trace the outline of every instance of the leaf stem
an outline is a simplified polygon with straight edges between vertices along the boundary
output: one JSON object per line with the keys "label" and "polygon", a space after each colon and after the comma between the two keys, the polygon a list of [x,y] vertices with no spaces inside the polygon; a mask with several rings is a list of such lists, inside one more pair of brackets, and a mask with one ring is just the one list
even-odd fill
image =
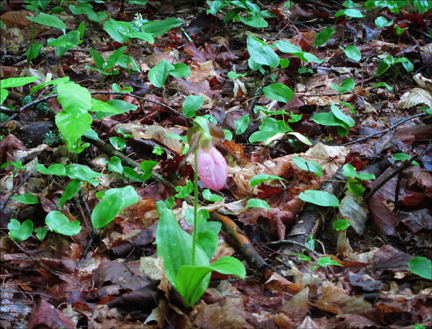
{"label": "leaf stem", "polygon": [[193,200],[194,206],[194,227],[193,231],[192,252],[192,265],[195,265],[195,256],[197,237],[198,212],[198,173],[197,168],[198,170],[197,157],[197,148],[195,148],[194,153],[194,202]]}

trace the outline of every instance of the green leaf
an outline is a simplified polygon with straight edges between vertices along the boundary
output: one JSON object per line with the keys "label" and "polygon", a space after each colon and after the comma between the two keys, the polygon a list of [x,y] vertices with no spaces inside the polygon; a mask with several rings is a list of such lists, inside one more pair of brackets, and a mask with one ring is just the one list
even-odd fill
{"label": "green leaf", "polygon": [[126,148],[127,145],[124,139],[120,137],[110,137],[109,140],[113,147],[120,151]]}
{"label": "green leaf", "polygon": [[207,9],[207,14],[212,13],[210,14],[216,15],[220,10],[229,5],[230,5],[231,1],[212,1],[208,3],[209,9]]}
{"label": "green leaf", "polygon": [[64,34],[66,31],[66,24],[61,20],[58,17],[50,15],[44,13],[40,13],[37,17],[34,17],[26,16],[27,19],[36,23],[56,28],[62,30]]}
{"label": "green leaf", "polygon": [[412,62],[410,61],[406,62],[402,62],[402,65],[408,73],[412,72],[414,68],[414,66]]}
{"label": "green leaf", "polygon": [[102,200],[97,204],[92,213],[91,218],[92,223],[95,228],[98,229],[102,228],[112,221],[117,215],[121,209],[129,206],[137,202],[139,198],[135,190],[132,186],[127,186],[123,188],[117,188],[108,190],[105,194]]}
{"label": "green leaf", "polygon": [[257,199],[249,199],[247,202],[247,206],[245,207],[250,207],[250,208],[254,207],[268,209],[266,210],[271,210],[270,206],[269,205],[265,200]]}
{"label": "green leaf", "polygon": [[124,176],[125,176],[129,179],[133,181],[140,182],[144,182],[144,181],[141,175],[134,170],[133,168],[125,166],[124,168],[123,166],[123,172]]}
{"label": "green leaf", "polygon": [[344,49],[344,51],[346,56],[351,59],[357,62],[360,61],[361,57],[361,53],[359,49],[356,47],[352,45],[351,45]]}
{"label": "green leaf", "polygon": [[343,266],[342,264],[338,263],[338,262],[331,259],[331,257],[320,257],[317,262],[318,265],[322,267],[335,266]]}
{"label": "green leaf", "polygon": [[336,31],[335,29],[331,27],[327,27],[327,28],[317,34],[314,41],[313,46],[313,47],[317,47],[321,46],[327,42],[330,38]]}
{"label": "green leaf", "polygon": [[381,87],[385,87],[389,92],[393,92],[394,88],[387,84],[383,82],[381,82],[377,84],[373,84],[375,85],[373,86],[378,88]]}
{"label": "green leaf", "polygon": [[36,234],[36,236],[41,242],[44,239],[48,230],[48,227],[44,226],[46,227],[35,229],[34,230]]}
{"label": "green leaf", "polygon": [[[108,57],[108,58],[102,67],[102,68],[106,69],[110,69],[114,67],[115,63],[116,64],[126,48],[128,48],[125,46],[118,49]],[[99,65],[98,68],[100,68]]]}
{"label": "green leaf", "polygon": [[340,231],[345,230],[351,225],[349,221],[344,219],[340,219],[342,220],[337,220],[334,222],[333,223],[333,227],[336,231]]}
{"label": "green leaf", "polygon": [[97,119],[101,119],[102,117],[115,115],[123,113],[109,104],[109,103],[95,99],[91,99],[91,105],[92,105],[89,111],[94,112],[104,112],[102,113],[97,113]]}
{"label": "green leaf", "polygon": [[66,170],[64,165],[60,164],[55,164],[51,165],[47,168],[41,164],[37,164],[35,168],[36,168],[37,171],[45,175],[50,175],[65,176],[66,174]]}
{"label": "green leaf", "polygon": [[176,186],[175,189],[178,193],[175,196],[175,197],[180,198],[186,198],[192,193],[194,188],[193,183],[192,181],[188,181],[185,186]]}
{"label": "green leaf", "polygon": [[284,53],[294,54],[303,53],[303,50],[299,47],[294,45],[287,41],[281,41],[279,40],[275,42],[276,45],[279,50]]}
{"label": "green leaf", "polygon": [[27,60],[30,61],[36,58],[39,54],[44,44],[41,42],[37,43],[35,43],[32,45],[30,47],[23,55],[27,56]]}
{"label": "green leaf", "polygon": [[250,35],[247,39],[247,49],[249,53],[252,60],[259,64],[263,65],[267,65],[271,68],[276,68],[279,64],[279,58],[274,51],[270,46],[264,45],[259,41],[257,41],[254,37]]}
{"label": "green leaf", "polygon": [[390,26],[392,25],[394,21],[388,21],[385,17],[381,16],[380,16],[375,19],[375,24],[379,27],[381,28]]}
{"label": "green leaf", "polygon": [[79,179],[74,179],[67,185],[60,199],[59,198],[58,207],[62,208],[66,202],[67,201],[74,197],[79,191],[81,187],[82,181],[78,180]]}
{"label": "green leaf", "polygon": [[34,226],[32,221],[28,219],[23,222],[22,224],[16,219],[11,219],[11,220],[7,227],[9,230],[9,235],[15,242],[19,243],[25,240],[30,237],[33,231]]}
{"label": "green leaf", "polygon": [[155,87],[162,88],[170,72],[174,70],[176,68],[166,60],[161,60],[160,62],[151,69],[150,70],[148,74],[148,77],[150,81]]}
{"label": "green leaf", "polygon": [[201,96],[189,95],[184,101],[182,107],[182,111],[185,116],[190,118],[194,117],[199,109],[202,105],[204,101],[204,100],[203,96]]}
{"label": "green leaf", "polygon": [[224,256],[219,259],[210,266],[190,266],[186,265],[181,267],[177,275],[175,289],[184,297],[186,306],[193,306],[198,299],[200,298],[207,288],[210,278],[210,271],[216,271],[222,274],[231,275],[235,275],[243,279],[245,278],[246,272],[243,264],[238,260],[232,257],[228,257]]}
{"label": "green leaf", "polygon": [[299,198],[304,201],[307,202],[318,205],[319,206],[333,207],[337,207],[339,206],[339,202],[338,198],[331,194],[325,191],[309,190],[307,190],[301,193],[300,192]]}
{"label": "green leaf", "polygon": [[339,17],[340,16],[345,15],[352,18],[361,18],[365,17],[359,10],[353,9],[345,9],[338,11],[335,15],[335,17]]}
{"label": "green leaf", "polygon": [[355,86],[355,82],[352,79],[348,78],[342,82],[340,86],[338,86],[332,83],[330,85],[331,88],[337,92],[341,93],[346,92],[351,92]]}
{"label": "green leaf", "polygon": [[391,66],[394,62],[394,60],[393,56],[387,56],[387,57],[380,61],[379,65],[378,66],[376,76],[378,77],[384,74]]}
{"label": "green leaf", "polygon": [[319,64],[321,64],[326,59],[319,59],[314,55],[310,53],[306,52],[305,52],[298,54],[293,54],[300,58],[303,62],[311,62]]}
{"label": "green leaf", "polygon": [[350,164],[345,164],[342,168],[342,174],[346,177],[357,177],[358,174],[356,169]]}
{"label": "green leaf", "polygon": [[149,179],[152,175],[152,168],[156,166],[159,163],[156,161],[144,160],[146,161],[141,162],[140,167],[143,172],[144,172],[143,179],[144,181]]}
{"label": "green leaf", "polygon": [[67,217],[58,211],[51,211],[46,217],[45,222],[51,231],[68,236],[74,236],[78,234],[81,230],[80,222],[77,220],[70,222]]}
{"label": "green leaf", "polygon": [[227,73],[228,78],[229,78],[234,80],[247,75],[247,73],[240,74],[233,71],[231,71]]}
{"label": "green leaf", "polygon": [[70,178],[77,179],[83,181],[89,181],[94,178],[97,178],[102,177],[102,174],[91,170],[89,167],[82,165],[76,164],[66,165],[66,173]]}
{"label": "green leaf", "polygon": [[123,43],[129,40],[129,36],[126,34],[133,33],[132,26],[130,22],[126,22],[116,21],[112,19],[109,19],[111,20],[105,22],[103,26],[103,29],[116,41],[120,43]]}
{"label": "green leaf", "polygon": [[347,187],[348,187],[348,191],[349,191],[357,196],[362,197],[364,193],[365,189],[362,185],[355,181],[350,181],[353,179],[348,179],[349,183]]}
{"label": "green leaf", "polygon": [[[400,161],[409,160],[411,159],[411,156],[407,154],[403,153],[398,153],[391,157],[396,161]],[[412,164],[413,165],[419,166],[419,163],[417,161],[413,161]]]}
{"label": "green leaf", "polygon": [[223,197],[216,194],[214,194],[209,190],[211,189],[205,189],[202,193],[203,198],[208,201],[215,202],[220,201],[224,199]]}
{"label": "green leaf", "polygon": [[314,173],[320,177],[322,177],[322,173],[323,169],[321,165],[318,162],[306,160],[302,158],[293,156],[292,159],[297,166],[303,170],[309,171]]}
{"label": "green leaf", "polygon": [[109,162],[108,169],[108,170],[116,172],[120,174],[123,174],[123,167],[121,161],[121,159],[116,156],[112,156],[114,157],[111,157]]}
{"label": "green leaf", "polygon": [[267,22],[263,17],[257,16],[250,16],[246,17],[242,16],[239,16],[240,21],[246,25],[256,28],[263,28],[268,27],[268,23]]}
{"label": "green leaf", "polygon": [[248,114],[246,114],[239,119],[234,121],[236,131],[235,131],[237,135],[240,135],[247,131],[248,126],[249,128],[250,119]]}
{"label": "green leaf", "polygon": [[360,180],[372,180],[376,178],[374,174],[360,173],[362,174],[358,174],[356,178]]}
{"label": "green leaf", "polygon": [[265,174],[258,174],[260,175],[256,175],[250,179],[249,183],[251,187],[253,187],[261,183],[271,180],[281,180],[287,182],[286,180],[278,176],[271,175]]}
{"label": "green leaf", "polygon": [[331,109],[336,118],[343,122],[347,127],[354,127],[355,123],[355,121],[350,117],[346,115],[342,112],[339,109],[334,103],[331,103]]}
{"label": "green leaf", "polygon": [[273,83],[263,88],[263,92],[264,94],[267,98],[281,102],[288,103],[291,99],[293,96],[293,91],[288,87],[280,83]]}
{"label": "green leaf", "polygon": [[427,259],[426,257],[415,257],[409,262],[408,266],[408,270],[421,277],[427,279],[432,280],[432,261]]}
{"label": "green leaf", "polygon": [[[91,102],[91,94],[86,88],[82,87],[72,81],[67,83],[63,83],[58,85],[57,89],[58,95],[58,99],[63,108],[65,112],[76,114],[77,113],[87,114],[92,105]],[[76,118],[75,117],[76,121],[81,121],[81,118]],[[63,113],[62,111],[58,114]]]}
{"label": "green leaf", "polygon": [[[167,279],[178,289],[176,279],[180,277],[178,274],[181,267],[185,265],[192,265],[192,237],[181,228],[172,210],[168,209],[163,201],[157,201],[157,210],[160,215],[156,233],[157,255],[163,258],[165,271]],[[209,261],[203,250],[198,245],[197,247],[195,257],[195,264],[199,266],[210,266]],[[201,289],[207,287],[208,281],[197,287]]]}
{"label": "green leaf", "polygon": [[218,246],[218,234],[212,230],[200,230],[197,234],[197,241],[199,246],[205,253],[208,259],[212,258]]}
{"label": "green leaf", "polygon": [[23,77],[19,78],[10,78],[2,80],[1,81],[1,89],[16,87],[23,86],[27,84],[31,83],[37,80],[39,78],[37,77]]}
{"label": "green leaf", "polygon": [[56,85],[61,83],[65,83],[69,81],[69,76],[66,76],[66,77],[58,79],[57,79],[40,84],[31,88],[29,96],[41,89],[48,85]]}
{"label": "green leaf", "polygon": [[27,204],[38,204],[39,202],[39,201],[38,197],[30,193],[26,193],[23,195],[16,196],[10,197],[13,199],[20,202]]}
{"label": "green leaf", "polygon": [[170,71],[169,74],[170,75],[177,78],[183,78],[187,76],[191,76],[191,72],[190,67],[183,63],[177,63],[175,64],[174,65],[174,70]]}
{"label": "green leaf", "polygon": [[82,137],[87,131],[91,126],[92,120],[93,122],[92,116],[88,113],[82,113],[78,112],[74,113],[70,113],[65,111],[62,111],[56,115],[55,120],[57,126],[59,130],[64,137],[68,141],[73,141],[78,139]]}
{"label": "green leaf", "polygon": [[180,19],[174,18],[168,18],[164,20],[150,22],[146,23],[141,27],[141,31],[147,33],[151,34],[153,37],[157,37],[165,33],[174,28],[183,24],[183,23]]}

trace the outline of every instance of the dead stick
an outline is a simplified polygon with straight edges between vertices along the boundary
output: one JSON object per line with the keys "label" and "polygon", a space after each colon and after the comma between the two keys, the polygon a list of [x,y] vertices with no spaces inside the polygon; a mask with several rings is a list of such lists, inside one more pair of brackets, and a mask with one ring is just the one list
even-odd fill
{"label": "dead stick", "polygon": [[404,161],[401,165],[400,167],[387,177],[385,178],[378,184],[368,193],[364,199],[365,202],[368,198],[369,198],[375,193],[386,183],[395,176],[402,172],[404,169],[408,167],[411,163],[417,159],[418,155],[418,154],[413,155],[408,161]]}

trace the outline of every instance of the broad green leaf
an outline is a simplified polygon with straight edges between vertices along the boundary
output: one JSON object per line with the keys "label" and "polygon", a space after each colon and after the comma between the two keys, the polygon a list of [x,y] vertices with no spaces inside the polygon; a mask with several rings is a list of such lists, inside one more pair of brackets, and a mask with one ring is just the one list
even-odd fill
{"label": "broad green leaf", "polygon": [[67,185],[60,199],[59,198],[58,207],[62,208],[66,202],[67,201],[73,198],[79,191],[81,187],[82,181],[78,180],[79,179],[74,179]]}
{"label": "broad green leaf", "polygon": [[220,201],[224,199],[222,196],[212,193],[210,189],[204,189],[202,193],[203,198],[208,201],[215,202]]}
{"label": "broad green leaf", "polygon": [[[163,201],[157,201],[157,210],[160,214],[160,218],[158,224],[156,234],[157,253],[159,257],[163,258],[165,271],[167,279],[178,289],[176,279],[181,276],[178,276],[180,268],[185,265],[192,265],[192,236],[185,232],[180,226],[172,210],[168,209]],[[195,264],[199,266],[210,266],[209,261],[203,250],[198,246],[197,246],[195,258]],[[197,287],[205,290],[209,281],[207,281]]]}
{"label": "broad green leaf", "polygon": [[64,35],[63,35],[53,40],[52,39],[48,41],[48,45],[56,47],[55,48],[55,54],[59,57],[63,56],[64,53],[68,50],[74,47],[79,44],[80,38],[80,33],[77,31],[71,31]]}
{"label": "broad green leaf", "polygon": [[27,19],[36,23],[56,28],[62,30],[64,34],[66,31],[66,24],[61,20],[58,17],[50,15],[43,13],[39,13],[38,17],[34,17],[26,16]]}
{"label": "broad green leaf", "polygon": [[253,187],[263,182],[264,182],[271,180],[282,180],[286,182],[286,180],[278,176],[271,175],[265,174],[258,174],[260,175],[256,175],[250,179],[249,184],[252,188]]}
{"label": "broad green leaf", "polygon": [[409,262],[408,266],[408,270],[421,277],[427,279],[432,280],[432,261],[428,259],[425,257],[415,257]]}
{"label": "broad green leaf", "polygon": [[175,197],[180,198],[186,198],[192,193],[194,188],[193,183],[192,181],[188,181],[185,186],[176,186],[175,189],[178,193],[175,196]]}
{"label": "broad green leaf", "polygon": [[402,65],[408,73],[412,72],[414,68],[414,66],[412,62],[410,61],[406,62],[402,62]]}
{"label": "broad green leaf", "polygon": [[339,219],[341,220],[335,220],[337,221],[333,222],[333,227],[336,231],[340,231],[345,230],[351,225],[349,221],[344,219]]}
{"label": "broad green leaf", "polygon": [[250,119],[248,114],[246,114],[239,119],[234,121],[236,132],[237,135],[240,135],[247,131],[248,126],[249,128]]}
{"label": "broad green leaf", "polygon": [[331,88],[337,92],[341,93],[346,92],[351,92],[355,86],[355,82],[352,79],[348,78],[342,82],[340,86],[338,86],[332,83],[330,85]]}
{"label": "broad green leaf", "polygon": [[208,3],[209,9],[207,9],[207,14],[212,13],[210,14],[216,15],[220,10],[229,5],[230,5],[231,1],[224,1],[220,0],[222,1],[212,1]]}
{"label": "broad green leaf", "polygon": [[122,54],[119,59],[118,58],[117,64],[122,67],[129,71],[140,72],[140,69],[134,60],[130,56]]}
{"label": "broad green leaf", "polygon": [[317,262],[318,265],[322,267],[335,266],[343,266],[342,264],[338,263],[338,262],[331,259],[331,257],[320,257]]}
{"label": "broad green leaf", "polygon": [[126,34],[133,33],[132,26],[130,22],[126,22],[116,21],[112,19],[110,19],[104,23],[103,28],[114,40],[120,43],[123,43],[129,40],[129,36]]}
{"label": "broad green leaf", "polygon": [[247,75],[247,73],[240,74],[233,71],[231,71],[227,73],[228,78],[229,78],[234,80]]}
{"label": "broad green leaf", "polygon": [[339,202],[338,198],[331,194],[325,191],[311,190],[307,190],[301,193],[300,193],[299,197],[301,200],[321,206],[331,207],[337,207],[339,206]]}
{"label": "broad green leaf", "polygon": [[257,63],[263,65],[267,65],[271,68],[276,68],[279,64],[279,58],[271,47],[263,44],[255,39],[251,34],[247,39],[247,49],[252,59]]}
{"label": "broad green leaf", "polygon": [[281,52],[286,53],[292,54],[303,53],[303,50],[299,47],[294,45],[287,41],[279,41],[279,40],[275,42],[275,43],[277,47]]}
{"label": "broad green leaf", "polygon": [[291,89],[285,85],[280,83],[273,83],[263,88],[263,92],[266,97],[273,100],[286,103],[290,101],[293,95],[293,93]]}
{"label": "broad green leaf", "polygon": [[183,78],[187,76],[191,76],[191,72],[190,67],[183,63],[177,63],[175,64],[174,65],[174,70],[170,71],[169,74],[170,75],[177,78]]}
{"label": "broad green leaf", "polygon": [[379,65],[378,66],[376,76],[378,77],[384,74],[391,66],[394,62],[394,60],[393,56],[387,56],[387,57],[380,61]]}
{"label": "broad green leaf", "polygon": [[117,137],[110,137],[109,140],[113,147],[120,151],[126,148],[127,145],[124,139],[116,136]]}
{"label": "broad green leaf", "polygon": [[242,279],[245,279],[246,272],[243,264],[238,260],[232,257],[223,256],[211,265],[207,266],[190,266],[186,265],[181,267],[177,275],[175,288],[185,299],[186,306],[193,306],[197,300],[201,297],[208,285],[211,271],[216,271],[222,274],[231,275],[235,275]]}
{"label": "broad green leaf", "polygon": [[93,11],[89,11],[87,14],[87,17],[91,20],[95,22],[99,23],[103,21],[107,18],[107,14],[105,11],[97,12],[97,13]]}
{"label": "broad green leaf", "polygon": [[174,18],[166,18],[168,19],[158,21],[154,21],[146,23],[141,27],[141,31],[147,33],[151,34],[153,37],[157,37],[169,31],[170,30],[183,24],[183,23],[180,19]]}
{"label": "broad green leaf", "polygon": [[381,16],[380,16],[375,19],[375,24],[379,27],[381,28],[390,26],[392,25],[394,21],[388,21],[385,17]]}
{"label": "broad green leaf", "polygon": [[335,29],[331,27],[327,27],[327,28],[317,34],[314,41],[313,46],[313,47],[317,47],[321,46],[327,42],[330,38],[336,31]]}
{"label": "broad green leaf", "polygon": [[9,230],[9,235],[15,242],[19,243],[25,240],[30,237],[33,231],[34,226],[32,221],[28,219],[23,222],[22,224],[16,219],[11,219],[10,222],[7,227]]}
{"label": "broad green leaf", "polygon": [[123,206],[123,201],[120,195],[116,194],[111,194],[113,195],[106,196],[97,204],[92,213],[91,218],[92,223],[95,228],[98,229],[102,228],[112,221],[117,215]]}
{"label": "broad green leaf", "polygon": [[[0,105],[2,105],[6,99],[9,94],[9,93],[6,89],[0,88]],[[3,79],[2,81],[4,81]]]}
{"label": "broad green leaf", "polygon": [[[120,57],[123,53],[124,51],[127,47],[125,46],[118,49],[113,53],[109,56],[105,63],[105,67],[102,68],[106,69],[110,69],[114,67],[114,66],[118,61]],[[99,65],[98,68],[100,68]]]}
{"label": "broad green leaf", "polygon": [[74,236],[78,234],[81,230],[80,222],[77,220],[70,222],[68,218],[59,211],[51,211],[46,217],[45,222],[51,231],[68,236]]}
{"label": "broad green leaf", "polygon": [[201,96],[189,95],[184,101],[182,107],[182,111],[185,116],[190,118],[194,117],[199,109],[202,105],[204,101],[204,100],[203,96]]}
{"label": "broad green leaf", "polygon": [[112,156],[114,157],[111,157],[109,162],[108,169],[108,170],[116,172],[120,174],[123,174],[123,167],[121,161],[121,159],[116,156]]}
{"label": "broad green leaf", "polygon": [[97,141],[98,141],[99,137],[97,133],[93,129],[89,128],[83,136],[90,139]]}
{"label": "broad green leaf", "polygon": [[[361,184],[354,181],[350,182],[349,182],[348,187],[347,185],[348,190],[357,196],[362,197],[364,193],[365,189]],[[347,180],[350,181],[352,180],[350,179]]]}
{"label": "broad green leaf", "polygon": [[[58,99],[64,110],[64,111],[72,114],[83,113],[87,113],[91,107],[91,94],[86,88],[82,87],[77,84],[73,82],[67,82],[69,83],[59,84],[57,88]],[[83,118],[76,118],[76,121],[81,121]]]}
{"label": "broad green leaf", "polygon": [[357,62],[360,61],[361,57],[361,53],[359,49],[356,47],[352,45],[351,45],[344,49],[344,51],[346,56],[351,59]]}
{"label": "broad green leaf", "polygon": [[10,78],[2,80],[0,85],[1,89],[16,87],[23,86],[27,84],[31,83],[37,80],[39,78],[37,77],[23,77],[19,78]]}
{"label": "broad green leaf", "polygon": [[299,141],[307,145],[312,145],[312,142],[308,141],[310,140],[306,138],[306,137],[301,134],[297,132],[288,132],[287,135],[291,135],[296,137]]}
{"label": "broad green leaf", "polygon": [[319,64],[323,63],[325,59],[319,59],[314,55],[310,53],[306,52],[305,52],[298,54],[293,54],[300,58],[303,62],[311,62]]}
{"label": "broad green leaf", "polygon": [[309,171],[314,173],[320,177],[322,176],[322,170],[323,172],[322,166],[318,163],[314,161],[305,160],[305,159],[298,157],[293,156],[292,159],[297,166],[303,170]]}
{"label": "broad green leaf", "polygon": [[240,21],[246,25],[256,28],[263,28],[268,27],[268,23],[267,22],[263,17],[257,16],[250,16],[246,17],[242,16],[239,16]]}
{"label": "broad green leaf", "polygon": [[57,126],[59,130],[63,136],[67,141],[74,141],[80,139],[88,130],[91,126],[93,120],[92,116],[88,113],[81,113],[79,112],[71,113],[64,111],[62,111],[55,116],[55,121]]}
{"label": "broad green leaf", "polygon": [[154,43],[154,39],[151,34],[144,32],[131,32],[127,34],[128,37],[133,38],[134,38],[149,42],[150,43]]}
{"label": "broad green leaf", "polygon": [[102,177],[102,174],[94,171],[92,170],[88,167],[83,165],[76,164],[66,165],[66,173],[70,178],[77,179],[83,181],[89,181],[90,179]]}
{"label": "broad green leaf", "polygon": [[[407,154],[403,153],[398,153],[391,157],[396,161],[400,161],[409,160],[411,159],[411,156]],[[417,161],[413,161],[412,164],[413,165],[419,166],[419,163]]]}
{"label": "broad green leaf", "polygon": [[156,166],[159,163],[156,161],[146,160],[142,162],[141,161],[140,167],[143,172],[144,172],[143,179],[144,181],[149,179],[152,175],[152,168]]}
{"label": "broad green leaf", "polygon": [[335,116],[335,117],[346,124],[346,126],[350,127],[354,127],[355,123],[355,121],[350,117],[346,115],[342,112],[339,109],[333,102],[331,105],[331,108],[332,112]]}
{"label": "broad green leaf", "polygon": [[174,70],[176,68],[166,60],[162,60],[149,71],[148,76],[148,77],[150,81],[155,87],[162,88],[170,72]]}
{"label": "broad green leaf", "polygon": [[56,164],[50,165],[47,169],[44,165],[40,164],[37,164],[35,168],[36,168],[37,171],[45,175],[52,175],[65,176],[66,174],[66,170],[64,165],[60,164]]}
{"label": "broad green leaf", "polygon": [[45,43],[39,42],[37,43],[35,43],[28,48],[28,49],[23,55],[27,56],[27,60],[30,61],[36,58],[39,54],[44,44]]}
{"label": "broad green leaf", "polygon": [[115,108],[108,103],[106,102],[95,99],[92,98],[91,103],[91,107],[88,111],[95,112],[104,112],[102,113],[96,113],[102,115],[99,117],[97,116],[98,119],[101,119],[102,117],[115,115],[123,113],[121,111]]}
{"label": "broad green leaf", "polygon": [[357,179],[362,180],[372,180],[376,178],[374,174],[373,174],[362,173],[357,175]]}
{"label": "broad green leaf", "polygon": [[41,241],[44,239],[48,230],[48,227],[44,226],[46,227],[34,229],[35,233],[36,233],[36,237]]}
{"label": "broad green leaf", "polygon": [[352,18],[361,18],[365,17],[359,10],[355,9],[345,9],[338,11],[335,15],[335,17],[337,17],[345,15]]}
{"label": "broad green leaf", "polygon": [[253,133],[249,138],[249,142],[252,143],[266,141],[271,138],[278,134],[282,133],[281,132],[276,130],[261,130],[263,131],[258,131]]}
{"label": "broad green leaf", "polygon": [[39,202],[39,201],[38,197],[33,194],[29,193],[25,193],[24,195],[20,195],[11,197],[11,199],[27,204],[38,204]]}
{"label": "broad green leaf", "polygon": [[197,233],[197,240],[199,247],[203,250],[209,260],[212,258],[217,248],[218,244],[218,234],[212,230],[204,230],[206,231],[201,231]]}
{"label": "broad green leaf", "polygon": [[123,207],[125,208],[130,206],[139,201],[139,197],[135,190],[132,186],[129,185],[122,188],[113,188],[105,192],[105,196],[109,196],[114,194],[116,195],[123,200]]}
{"label": "broad green leaf", "polygon": [[356,169],[350,164],[345,164],[342,168],[342,174],[346,177],[356,177],[358,174]]}
{"label": "broad green leaf", "polygon": [[130,167],[125,166],[124,168],[123,166],[123,172],[124,176],[125,176],[129,179],[133,181],[140,182],[144,182],[142,175],[141,175],[135,171],[135,170]]}
{"label": "broad green leaf", "polygon": [[373,86],[378,88],[381,87],[385,87],[389,92],[393,92],[394,88],[387,84],[383,82],[381,82],[377,84],[373,84],[375,85]]}
{"label": "broad green leaf", "polygon": [[272,210],[271,209],[269,205],[265,200],[257,199],[249,199],[247,202],[247,206],[245,207],[253,208],[251,207],[263,208],[268,210]]}

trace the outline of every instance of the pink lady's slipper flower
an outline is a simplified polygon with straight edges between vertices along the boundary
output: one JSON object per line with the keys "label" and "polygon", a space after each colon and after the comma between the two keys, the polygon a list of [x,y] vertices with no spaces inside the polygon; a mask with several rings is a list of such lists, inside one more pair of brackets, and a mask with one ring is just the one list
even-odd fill
{"label": "pink lady's slipper flower", "polygon": [[213,190],[218,190],[222,189],[225,185],[227,181],[228,175],[228,168],[227,163],[225,159],[222,155],[214,146],[210,146],[210,147],[207,151],[203,148],[198,148],[197,153],[197,167],[198,175],[201,181],[209,188]]}

